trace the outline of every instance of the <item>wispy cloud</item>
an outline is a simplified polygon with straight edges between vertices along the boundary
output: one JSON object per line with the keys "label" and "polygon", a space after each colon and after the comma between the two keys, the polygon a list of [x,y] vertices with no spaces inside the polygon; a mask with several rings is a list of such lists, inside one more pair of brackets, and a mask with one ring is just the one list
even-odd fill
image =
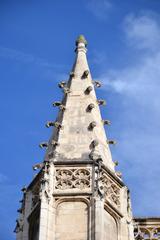
{"label": "wispy cloud", "polygon": [[[146,51],[136,53],[136,59],[134,64],[126,66],[125,68],[119,70],[113,69],[108,72],[101,75],[101,79],[102,79],[106,87],[109,87],[117,93],[125,95],[130,98],[133,98],[141,104],[152,105],[153,108],[157,107],[156,111],[159,110],[160,97],[159,93],[160,89],[160,52],[160,41],[157,40],[160,39],[160,27],[156,20],[144,15],[137,17],[130,15],[125,18],[125,28],[124,28],[126,40],[126,44],[132,44],[133,48],[141,49],[145,47]],[[157,51],[147,51],[153,49]]]}
{"label": "wispy cloud", "polygon": [[108,11],[112,8],[112,5],[110,1],[108,0],[89,0],[87,6],[87,8],[93,15],[102,20],[105,20],[106,19],[108,15]]}
{"label": "wispy cloud", "polygon": [[[103,73],[99,77],[103,82],[107,92],[108,90],[120,98],[119,108],[121,108],[121,112],[119,118],[119,149],[116,154],[121,159],[123,159],[122,168],[127,169],[124,175],[128,175],[127,180],[132,187],[133,204],[135,207],[133,212],[137,215],[144,214],[146,211],[146,215],[153,214],[160,214],[160,209],[159,204],[160,194],[155,190],[155,186],[160,182],[159,169],[160,147],[159,149],[160,141],[160,86],[160,25],[158,19],[148,14],[143,13],[136,16],[132,14],[127,16],[124,21],[123,30],[126,46],[130,52],[130,58],[134,58],[133,62],[120,69],[111,69],[108,71]],[[137,188],[136,182],[140,186]],[[151,202],[155,205],[151,207]]]}
{"label": "wispy cloud", "polygon": [[5,174],[0,173],[0,184],[4,183],[8,180],[7,176],[3,175]]}
{"label": "wispy cloud", "polygon": [[25,53],[16,49],[9,48],[2,46],[0,46],[0,57],[1,57],[9,59],[14,59],[12,60],[20,61],[26,63],[30,63],[41,66],[48,68],[56,68],[60,67],[60,65],[54,64],[49,62],[48,60],[35,56],[32,54]]}
{"label": "wispy cloud", "polygon": [[157,50],[157,47],[159,50],[160,44],[160,29],[158,21],[152,17],[144,14],[139,16],[138,17],[133,14],[131,14],[127,16],[124,22],[126,36],[129,44],[134,46],[136,48],[140,49]]}

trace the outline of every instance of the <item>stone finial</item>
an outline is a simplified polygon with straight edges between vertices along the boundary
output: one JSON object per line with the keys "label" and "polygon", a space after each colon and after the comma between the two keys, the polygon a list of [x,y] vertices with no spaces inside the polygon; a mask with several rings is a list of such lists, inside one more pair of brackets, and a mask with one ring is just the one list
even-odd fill
{"label": "stone finial", "polygon": [[79,35],[79,36],[76,41],[76,45],[77,47],[79,43],[84,43],[85,46],[87,46],[87,42],[84,36],[83,35]]}

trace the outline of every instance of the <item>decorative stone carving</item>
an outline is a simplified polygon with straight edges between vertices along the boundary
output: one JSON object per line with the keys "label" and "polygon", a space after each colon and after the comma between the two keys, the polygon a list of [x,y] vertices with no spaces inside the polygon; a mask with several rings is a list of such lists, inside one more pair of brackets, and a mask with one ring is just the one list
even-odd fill
{"label": "decorative stone carving", "polygon": [[85,93],[86,94],[90,94],[90,92],[94,89],[92,88],[94,87],[90,86],[86,88]]}
{"label": "decorative stone carving", "polygon": [[99,151],[94,148],[95,149],[92,149],[89,155],[89,158],[95,161],[101,159],[102,158],[99,152]]}
{"label": "decorative stone carving", "polygon": [[67,94],[71,92],[69,88],[68,87],[64,87],[63,90],[64,94]]}
{"label": "decorative stone carving", "polygon": [[56,179],[55,188],[57,190],[66,190],[71,189],[82,190],[86,190],[90,189],[91,185],[91,169],[89,168],[58,168],[57,170],[56,168],[56,172],[55,181]]}
{"label": "decorative stone carving", "polygon": [[104,198],[104,188],[102,180],[102,159],[100,158],[96,158],[98,159],[92,159],[95,160],[95,191],[96,195],[100,197],[101,199]]}
{"label": "decorative stone carving", "polygon": [[153,226],[147,226],[149,227],[145,226],[144,227],[138,226],[136,225],[134,229],[134,236],[136,240],[159,240],[160,238],[160,225],[159,227]]}
{"label": "decorative stone carving", "polygon": [[65,87],[67,83],[64,81],[63,81],[58,84],[59,88],[64,88]]}
{"label": "decorative stone carving", "polygon": [[110,125],[111,124],[110,120],[102,120],[103,124],[106,125]]}
{"label": "decorative stone carving", "polygon": [[98,105],[106,105],[106,101],[102,99],[98,99],[100,100],[97,100]]}
{"label": "decorative stone carving", "polygon": [[70,73],[70,77],[72,78],[76,75],[75,74],[72,70]]}
{"label": "decorative stone carving", "polygon": [[43,142],[39,144],[39,147],[42,148],[47,148],[48,146],[48,142]]}
{"label": "decorative stone carving", "polygon": [[50,121],[49,120],[46,124],[47,129],[48,128],[52,126],[54,126],[54,122]]}
{"label": "decorative stone carving", "polygon": [[62,103],[59,101],[55,101],[55,103],[54,101],[52,105],[55,107],[59,107]]}
{"label": "decorative stone carving", "polygon": [[99,81],[93,81],[93,85],[94,83],[95,87],[100,88],[101,86],[101,82]]}
{"label": "decorative stone carving", "polygon": [[110,178],[109,178],[107,174],[103,171],[102,174],[102,179],[103,187],[105,198],[105,199],[110,201],[112,203],[118,207],[120,207],[120,187]]}
{"label": "decorative stone carving", "polygon": [[97,147],[99,143],[97,139],[96,139],[92,141],[90,145],[91,150],[92,149],[96,147],[96,145]]}
{"label": "decorative stone carving", "polygon": [[116,143],[116,141],[114,140],[107,140],[107,144],[115,145]]}
{"label": "decorative stone carving", "polygon": [[91,104],[88,105],[86,110],[87,112],[91,112],[93,108],[94,110],[95,106],[92,102]]}
{"label": "decorative stone carving", "polygon": [[89,70],[85,70],[82,76],[82,78],[87,78],[89,74]]}
{"label": "decorative stone carving", "polygon": [[42,168],[44,165],[44,163],[38,163],[33,166],[32,167],[34,171],[35,171]]}
{"label": "decorative stone carving", "polygon": [[57,101],[53,103],[54,108],[55,107],[59,107],[61,111],[62,110],[65,110],[66,108],[61,102]]}
{"label": "decorative stone carving", "polygon": [[114,165],[117,166],[118,166],[119,162],[118,161],[114,161]]}
{"label": "decorative stone carving", "polygon": [[95,126],[96,128],[97,123],[94,121],[90,123],[88,127],[88,130],[93,130],[94,128]]}
{"label": "decorative stone carving", "polygon": [[59,146],[59,144],[56,140],[52,140],[51,143],[53,146]]}
{"label": "decorative stone carving", "polygon": [[47,129],[48,128],[52,126],[53,126],[58,129],[63,128],[61,124],[62,123],[60,123],[56,121],[57,122],[48,121],[46,124]]}
{"label": "decorative stone carving", "polygon": [[17,233],[21,231],[23,231],[23,223],[22,219],[20,219],[18,220],[17,218],[16,222],[16,226],[14,230],[15,233]]}

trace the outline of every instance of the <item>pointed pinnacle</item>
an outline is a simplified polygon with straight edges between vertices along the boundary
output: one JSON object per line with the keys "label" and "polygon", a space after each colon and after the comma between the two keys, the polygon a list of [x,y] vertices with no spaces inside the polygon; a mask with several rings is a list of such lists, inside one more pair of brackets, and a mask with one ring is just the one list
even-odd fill
{"label": "pointed pinnacle", "polygon": [[84,43],[85,46],[87,46],[87,42],[84,36],[83,35],[79,35],[79,36],[76,41],[76,45],[77,47],[79,43]]}

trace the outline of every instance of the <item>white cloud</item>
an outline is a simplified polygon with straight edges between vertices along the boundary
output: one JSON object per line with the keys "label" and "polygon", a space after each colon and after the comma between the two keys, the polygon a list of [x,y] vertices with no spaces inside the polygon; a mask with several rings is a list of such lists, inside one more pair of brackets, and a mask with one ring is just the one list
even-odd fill
{"label": "white cloud", "polygon": [[160,30],[159,23],[154,19],[150,16],[146,15],[141,15],[137,17],[135,15],[131,14],[127,16],[124,23],[126,35],[130,44],[132,44],[135,48],[144,49],[155,50],[160,47]]}
{"label": "white cloud", "polygon": [[[114,135],[118,135],[119,145],[116,154],[116,159],[119,158],[123,160],[119,167],[123,169],[123,175],[127,176],[126,179],[132,191],[134,210],[134,214],[141,215],[160,214],[160,209],[159,205],[160,193],[155,191],[155,188],[160,180],[159,172],[160,144],[160,59],[160,25],[157,19],[147,14],[142,14],[137,16],[131,15],[127,16],[125,19],[124,29],[126,46],[130,53],[130,57],[134,59],[131,63],[120,69],[111,69],[107,72],[105,72],[97,79],[101,79],[107,92],[112,92],[114,96],[118,95],[119,103],[117,117],[117,126],[118,131]],[[154,206],[150,207],[150,202],[154,202]]]}
{"label": "white cloud", "polygon": [[108,0],[89,0],[87,6],[88,10],[91,12],[92,12],[93,15],[102,20],[106,19],[108,14],[108,11],[111,9],[112,5],[110,1]]}
{"label": "white cloud", "polygon": [[45,67],[50,68],[56,68],[60,67],[59,65],[55,65],[55,64],[49,62],[45,59],[35,56],[32,54],[25,53],[16,49],[9,48],[3,47],[5,46],[0,46],[0,57],[7,58],[7,59],[11,59],[22,62],[26,63],[30,63]]}
{"label": "white cloud", "polygon": [[[124,68],[119,70],[113,69],[101,75],[100,77],[104,83],[107,88],[110,87],[114,91],[121,94],[125,95],[130,98],[134,98],[139,104],[149,105],[148,104],[156,110],[160,112],[159,106],[160,100],[160,64],[160,41],[157,40],[160,39],[160,27],[155,19],[150,18],[146,16],[133,17],[133,15],[129,15],[126,19],[128,25],[125,24],[126,43],[133,43],[134,47],[141,48],[146,48],[150,50],[157,48],[156,51],[151,51],[139,52],[136,57],[135,63]],[[157,44],[152,46],[153,41],[157,42]]]}
{"label": "white cloud", "polygon": [[160,112],[159,106],[160,100],[160,93],[159,95],[160,89],[160,52],[157,52],[157,53],[150,56],[147,56],[138,63],[140,64],[136,64],[117,71],[113,70],[105,74],[100,77],[104,83],[107,88],[109,87],[116,92],[125,95],[130,98],[134,98],[140,105],[148,105],[148,104],[154,108],[156,110]]}

